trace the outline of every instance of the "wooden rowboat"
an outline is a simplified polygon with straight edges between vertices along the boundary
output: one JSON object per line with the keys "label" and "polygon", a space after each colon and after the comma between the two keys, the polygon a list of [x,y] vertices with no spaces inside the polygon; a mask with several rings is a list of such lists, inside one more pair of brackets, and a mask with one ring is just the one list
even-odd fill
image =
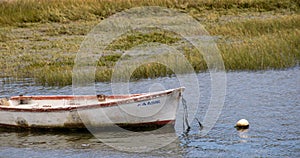
{"label": "wooden rowboat", "polygon": [[116,125],[121,126],[161,126],[174,123],[179,102],[184,89],[184,87],[157,92],[137,94],[104,96],[105,95],[90,96],[85,95],[77,96],[66,95],[58,96],[14,96],[8,99],[5,98],[0,100],[0,125],[5,126],[25,128],[47,128],[68,128],[72,129],[92,127],[104,127]]}

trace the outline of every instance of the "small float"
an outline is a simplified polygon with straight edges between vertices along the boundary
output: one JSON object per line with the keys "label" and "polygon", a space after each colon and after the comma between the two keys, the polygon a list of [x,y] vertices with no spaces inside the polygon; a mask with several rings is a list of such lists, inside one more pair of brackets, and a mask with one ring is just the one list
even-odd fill
{"label": "small float", "polygon": [[122,95],[112,95],[108,96],[102,95],[93,96],[87,95],[76,96],[68,95],[42,96],[15,96],[8,98],[2,98],[0,101],[0,126],[23,128],[47,128],[73,128],[104,127],[116,125],[121,126],[136,126],[141,127],[162,126],[168,124],[174,124],[176,118],[176,114],[184,87],[156,92],[138,94]]}
{"label": "small float", "polygon": [[240,129],[248,129],[249,127],[249,122],[245,119],[241,119],[236,123],[235,128]]}

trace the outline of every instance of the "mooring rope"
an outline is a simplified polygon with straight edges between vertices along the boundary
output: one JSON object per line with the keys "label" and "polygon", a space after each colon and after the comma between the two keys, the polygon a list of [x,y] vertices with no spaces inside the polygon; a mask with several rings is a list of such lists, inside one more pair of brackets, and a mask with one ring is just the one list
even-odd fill
{"label": "mooring rope", "polygon": [[[189,132],[191,127],[190,126],[188,120],[188,115],[187,104],[186,100],[182,97],[182,102],[184,110],[183,117],[183,129],[187,131],[185,132]],[[201,123],[198,118],[195,118],[198,123],[199,127],[199,130],[202,130],[203,129],[203,125]],[[186,124],[187,128],[185,128],[185,126]]]}
{"label": "mooring rope", "polygon": [[198,119],[199,118],[195,118],[198,123],[199,127],[199,130],[202,130],[203,129],[203,125],[201,123]]}
{"label": "mooring rope", "polygon": [[[188,113],[186,101],[182,96],[182,102],[184,110],[183,117],[183,129],[185,130],[186,129],[186,132],[189,132],[190,128],[188,121]],[[187,128],[185,128],[185,124],[187,127]]]}

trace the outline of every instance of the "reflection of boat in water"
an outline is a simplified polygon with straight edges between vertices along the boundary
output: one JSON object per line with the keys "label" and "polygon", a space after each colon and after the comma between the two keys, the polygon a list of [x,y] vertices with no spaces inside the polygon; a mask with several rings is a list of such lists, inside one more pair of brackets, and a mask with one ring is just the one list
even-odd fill
{"label": "reflection of boat in water", "polygon": [[28,128],[75,128],[98,127],[105,127],[117,124],[116,125],[124,127],[147,127],[156,126],[160,127],[167,124],[174,123],[176,117],[176,113],[183,88],[178,88],[158,92],[146,93],[141,94],[121,95],[106,96],[102,95],[94,96],[17,96],[6,99],[2,99],[0,103],[0,125],[5,126]]}
{"label": "reflection of boat in water", "polygon": [[[147,150],[151,150],[156,148],[160,148],[160,150],[165,150],[169,151],[171,147],[171,150],[178,151],[179,144],[177,135],[176,134],[174,128],[168,127],[167,126],[157,130],[140,132],[108,131],[96,133],[91,133],[87,131],[80,132],[60,131],[57,130],[53,131],[44,131],[40,130],[36,131],[28,130],[22,130],[0,129],[0,150],[2,147],[9,148],[10,152],[20,151],[19,149],[23,150],[34,149],[47,149],[47,151],[59,152],[65,152],[65,150],[80,149],[93,149],[97,152],[105,153],[108,152],[118,152],[121,147],[125,149],[133,151],[139,149],[139,151]],[[111,146],[112,147],[118,150],[112,150]],[[141,142],[139,144],[135,142]],[[25,153],[26,156],[26,151],[22,155]],[[0,153],[1,156],[1,150]]]}
{"label": "reflection of boat in water", "polygon": [[86,148],[89,146],[83,146],[87,144],[90,146],[92,145],[95,146],[104,147],[103,143],[99,142],[92,134],[86,131],[77,132],[63,131],[45,131],[41,130],[35,131],[25,130],[16,130],[1,128],[0,131],[0,143],[1,141],[0,147],[11,148],[12,152],[14,151],[14,148],[25,148],[56,149],[79,148]]}

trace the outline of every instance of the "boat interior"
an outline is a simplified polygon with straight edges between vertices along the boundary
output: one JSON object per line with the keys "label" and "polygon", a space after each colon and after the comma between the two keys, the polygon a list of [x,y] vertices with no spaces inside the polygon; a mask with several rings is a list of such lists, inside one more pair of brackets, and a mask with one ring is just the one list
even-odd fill
{"label": "boat interior", "polygon": [[116,95],[108,96],[101,94],[100,95],[90,96],[74,96],[70,95],[54,96],[24,96],[22,95],[18,96],[14,96],[8,99],[9,98],[1,98],[0,101],[0,107],[20,107],[24,108],[29,107],[27,108],[41,107],[45,108],[54,107],[58,107],[63,106],[61,107],[69,106],[89,104],[106,103],[121,100],[138,96],[140,96],[143,94],[123,95]]}

